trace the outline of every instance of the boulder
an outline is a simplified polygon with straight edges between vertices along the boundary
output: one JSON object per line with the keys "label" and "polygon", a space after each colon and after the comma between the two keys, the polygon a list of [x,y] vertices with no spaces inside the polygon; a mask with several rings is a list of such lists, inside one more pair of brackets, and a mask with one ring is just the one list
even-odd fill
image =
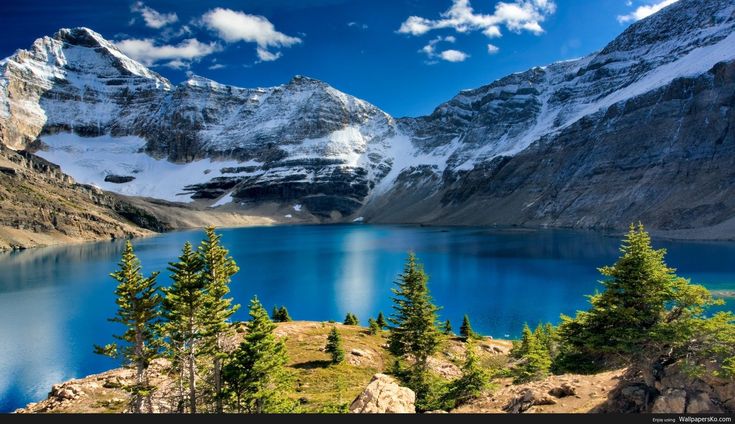
{"label": "boulder", "polygon": [[348,364],[359,366],[373,363],[374,359],[374,354],[370,351],[361,349],[353,348],[350,352],[348,359]]}
{"label": "boulder", "polygon": [[652,413],[684,413],[686,408],[686,392],[681,389],[674,389],[670,388],[665,391],[659,396],[655,400],[651,410]]}
{"label": "boulder", "polygon": [[81,388],[75,385],[67,383],[57,384],[53,386],[51,391],[48,396],[48,398],[60,402],[77,399],[80,395],[82,393]]}
{"label": "boulder", "polygon": [[529,388],[525,388],[515,397],[510,400],[503,408],[503,410],[509,413],[523,413],[533,406],[540,405],[553,405],[557,403],[553,398],[544,393]]}
{"label": "boulder", "polygon": [[549,390],[548,394],[557,398],[561,398],[569,396],[572,396],[576,394],[576,388],[570,384],[565,382],[560,385],[562,386],[555,387]]}
{"label": "boulder", "polygon": [[401,387],[394,378],[384,374],[375,374],[370,382],[364,390],[352,403],[349,408],[350,413],[415,413],[415,393],[411,390],[405,387]]}
{"label": "boulder", "polygon": [[724,412],[712,399],[707,392],[697,392],[691,395],[690,395],[686,410],[686,412],[690,414],[709,413],[720,413]]}
{"label": "boulder", "polygon": [[358,349],[354,348],[356,349],[352,349],[350,353],[355,356],[362,357],[372,357],[372,355],[370,352],[363,350]]}

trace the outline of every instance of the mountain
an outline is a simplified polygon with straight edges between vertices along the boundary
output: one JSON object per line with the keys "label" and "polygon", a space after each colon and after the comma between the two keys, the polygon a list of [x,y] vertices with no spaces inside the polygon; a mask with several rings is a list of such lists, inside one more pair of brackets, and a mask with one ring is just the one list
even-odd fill
{"label": "mountain", "polygon": [[543,226],[618,229],[640,219],[652,228],[671,232],[694,229],[708,237],[735,237],[735,0],[682,0],[632,25],[600,51],[587,56],[513,74],[477,89],[465,90],[424,117],[395,119],[371,104],[341,92],[323,82],[300,76],[279,87],[250,89],[228,86],[195,75],[177,85],[122,54],[113,44],[88,28],[63,29],[0,62],[0,142],[14,149],[26,149],[56,164],[78,181],[127,195],[149,197],[244,213],[268,213],[282,220],[338,222],[359,219],[379,223],[404,223]]}
{"label": "mountain", "polygon": [[[735,119],[733,85],[735,50],[735,3],[731,0],[681,1],[633,25],[600,51],[580,59],[559,63],[514,74],[478,89],[465,91],[439,107],[430,116],[402,121],[400,127],[407,127],[419,149],[429,152],[456,143],[444,169],[426,172],[423,180],[412,177],[418,168],[408,170],[399,175],[391,193],[365,215],[381,221],[399,221],[409,218],[417,222],[615,228],[640,220],[657,229],[716,227],[735,237],[734,207]],[[385,208],[389,204],[406,206]]]}

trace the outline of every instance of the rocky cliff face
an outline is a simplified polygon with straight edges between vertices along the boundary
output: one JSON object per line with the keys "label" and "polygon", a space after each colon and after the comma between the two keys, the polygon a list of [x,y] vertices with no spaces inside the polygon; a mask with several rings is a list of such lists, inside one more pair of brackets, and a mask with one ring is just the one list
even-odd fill
{"label": "rocky cliff face", "polygon": [[150,234],[154,231],[167,230],[167,226],[150,213],[128,202],[123,198],[86,185],[78,184],[55,165],[26,152],[16,152],[0,145],[0,250],[23,248],[78,241],[121,238]]}
{"label": "rocky cliff face", "polygon": [[339,91],[322,82],[300,76],[279,87],[250,89],[227,86],[196,76],[176,86],[127,57],[99,35],[85,28],[58,31],[0,63],[0,138],[11,148],[40,149],[38,154],[60,166],[78,180],[117,192],[247,210],[265,203],[279,205],[275,210],[306,214],[330,221],[351,220],[358,217],[374,222],[471,224],[619,228],[639,219],[657,229],[716,228],[735,236],[734,170],[735,4],[732,0],[682,0],[650,17],[635,23],[602,50],[581,59],[557,63],[508,76],[481,88],[463,91],[425,117],[395,120],[374,106]]}

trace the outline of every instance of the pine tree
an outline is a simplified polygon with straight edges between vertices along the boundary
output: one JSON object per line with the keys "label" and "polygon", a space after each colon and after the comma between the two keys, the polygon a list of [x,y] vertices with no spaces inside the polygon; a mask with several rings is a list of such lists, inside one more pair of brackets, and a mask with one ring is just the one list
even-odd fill
{"label": "pine tree", "polygon": [[206,336],[205,340],[207,352],[213,357],[212,370],[212,382],[215,401],[215,412],[222,412],[222,361],[225,356],[224,345],[226,334],[230,326],[229,319],[240,306],[232,304],[232,298],[226,297],[230,290],[229,285],[232,277],[238,270],[236,263],[229,255],[229,251],[220,244],[221,236],[215,233],[214,227],[208,227],[204,230],[206,236],[197,250],[203,265],[202,273],[204,281],[205,299],[205,308],[204,312]]}
{"label": "pine tree", "polygon": [[464,403],[480,395],[489,386],[489,374],[481,367],[476,353],[473,339],[469,338],[466,345],[466,357],[461,369],[462,373],[461,377],[453,382],[449,392],[456,406]]}
{"label": "pine tree", "polygon": [[371,335],[378,335],[381,330],[381,329],[377,323],[377,321],[372,318],[368,318],[368,333]]}
{"label": "pine tree", "polygon": [[381,330],[386,328],[388,326],[384,316],[382,312],[379,312],[376,321]]}
{"label": "pine tree", "polygon": [[333,326],[328,336],[327,341],[325,348],[325,351],[331,355],[331,360],[332,364],[338,364],[344,361],[344,351],[342,347],[341,341],[341,337],[337,331],[336,327]]}
{"label": "pine tree", "polygon": [[464,315],[462,324],[460,328],[460,336],[466,340],[476,337],[476,333],[472,329],[468,315]]}
{"label": "pine tree", "polygon": [[243,341],[235,351],[230,354],[227,362],[223,368],[222,375],[227,387],[227,392],[233,399],[234,407],[237,412],[259,413],[270,413],[287,412],[292,408],[285,393],[286,386],[289,379],[285,367],[288,359],[283,341],[277,339],[273,333],[276,326],[270,319],[267,312],[255,296],[250,303],[249,310],[250,320],[246,323],[247,330]]}
{"label": "pine tree", "polygon": [[348,312],[343,323],[344,325],[348,325],[355,326],[359,325],[359,321],[357,317],[353,314]]}
{"label": "pine tree", "polygon": [[168,347],[168,354],[179,373],[181,387],[186,386],[188,404],[190,413],[197,413],[197,389],[196,385],[197,363],[197,358],[201,356],[200,346],[203,335],[204,308],[205,298],[201,258],[194,252],[191,244],[186,241],[178,262],[170,263],[168,268],[171,273],[172,285],[168,288],[163,289],[164,294],[162,314],[165,321],[163,329],[169,340]]}
{"label": "pine tree", "polygon": [[520,345],[520,349],[513,354],[519,355],[520,359],[519,363],[513,368],[512,372],[515,377],[514,382],[521,383],[541,379],[548,375],[551,364],[551,358],[549,352],[544,344],[537,338],[537,334],[531,332],[526,324],[524,328],[522,341]]}
{"label": "pine tree", "polygon": [[533,336],[533,333],[526,322],[522,330],[522,335],[520,343],[514,343],[513,347],[510,352],[510,356],[514,358],[519,359],[525,356],[529,351],[531,340]]}
{"label": "pine tree", "polygon": [[273,311],[271,317],[274,322],[288,322],[293,321],[289,314],[285,306],[278,307],[274,306]]}
{"label": "pine tree", "polygon": [[427,285],[428,278],[424,271],[422,266],[418,263],[414,254],[410,252],[403,271],[396,283],[397,287],[392,290],[394,294],[394,313],[390,320],[393,325],[390,329],[389,348],[392,353],[397,356],[410,355],[415,359],[415,372],[420,376],[426,368],[427,359],[436,351],[440,340],[440,333],[436,326],[438,308],[433,303]]}
{"label": "pine tree", "polygon": [[446,320],[443,325],[442,330],[443,334],[448,335],[448,336],[453,335],[453,328],[452,328],[450,320]]}
{"label": "pine tree", "polygon": [[712,297],[706,289],[677,276],[674,269],[665,265],[665,249],[653,250],[650,237],[640,223],[637,228],[632,225],[622,244],[620,257],[613,266],[604,267],[599,270],[606,279],[601,282],[605,290],[590,297],[591,308],[587,311],[578,312],[575,318],[563,317],[558,330],[561,346],[558,364],[563,369],[580,369],[583,365],[586,371],[615,366],[628,366],[629,373],[641,375],[645,383],[652,391],[655,382],[654,371],[664,363],[673,361],[688,350],[684,347],[691,344],[692,336],[690,329],[703,319],[705,307],[713,304]]}
{"label": "pine tree", "polygon": [[281,306],[279,310],[279,316],[280,322],[288,322],[292,321],[292,319],[286,307],[285,306]]}
{"label": "pine tree", "polygon": [[555,357],[558,350],[556,339],[556,331],[551,323],[541,324],[540,322],[534,331],[534,335],[539,341],[546,349],[549,353],[552,358]]}
{"label": "pine tree", "polygon": [[141,413],[145,402],[147,411],[151,412],[150,396],[154,388],[149,384],[147,371],[151,361],[159,355],[161,343],[157,333],[160,317],[160,309],[161,297],[156,286],[157,273],[153,273],[147,278],[142,275],[140,261],[135,255],[131,242],[127,241],[120,261],[118,271],[109,274],[118,284],[115,290],[117,309],[117,315],[109,321],[122,324],[125,328],[123,334],[113,336],[124,344],[120,347],[115,343],[102,346],[95,346],[95,353],[122,359],[125,363],[135,366],[135,383],[131,388],[131,405],[133,412]]}

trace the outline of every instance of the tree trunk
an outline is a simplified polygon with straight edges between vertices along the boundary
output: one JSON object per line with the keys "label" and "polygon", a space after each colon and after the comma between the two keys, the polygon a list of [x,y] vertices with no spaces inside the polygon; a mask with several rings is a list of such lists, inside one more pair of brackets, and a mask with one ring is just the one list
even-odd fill
{"label": "tree trunk", "polygon": [[219,413],[223,413],[223,405],[221,393],[222,389],[221,372],[221,358],[215,353],[214,366],[214,380],[215,392],[216,410],[215,412]]}
{"label": "tree trunk", "polygon": [[195,370],[195,357],[193,347],[190,347],[189,357],[187,359],[189,371],[189,395],[190,413],[196,413],[196,393]]}
{"label": "tree trunk", "polygon": [[179,376],[178,381],[179,390],[178,413],[185,413],[185,397],[186,399],[184,386],[185,376],[185,368],[182,361],[179,367]]}
{"label": "tree trunk", "polygon": [[137,324],[135,334],[135,354],[136,358],[135,362],[136,366],[136,389],[133,396],[133,412],[138,413],[142,413],[142,398],[140,392],[145,380],[145,365],[143,356],[144,348],[144,344],[142,330]]}

